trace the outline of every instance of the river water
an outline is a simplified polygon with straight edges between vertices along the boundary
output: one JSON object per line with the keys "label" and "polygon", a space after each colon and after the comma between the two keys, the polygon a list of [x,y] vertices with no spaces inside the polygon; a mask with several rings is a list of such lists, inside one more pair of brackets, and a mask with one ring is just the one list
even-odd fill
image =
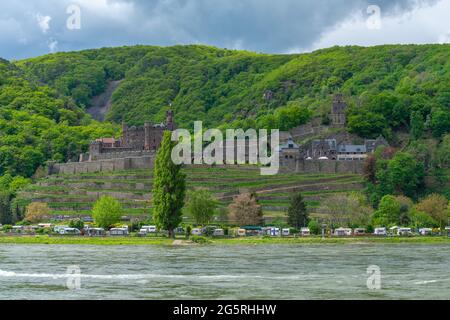
{"label": "river water", "polygon": [[[426,299],[450,299],[450,245],[404,244],[349,244],[345,245],[308,245],[206,246],[173,247],[153,246],[86,246],[64,245],[0,245],[0,299]],[[380,269],[380,275],[366,272],[370,265]],[[81,276],[74,275],[80,270]]]}

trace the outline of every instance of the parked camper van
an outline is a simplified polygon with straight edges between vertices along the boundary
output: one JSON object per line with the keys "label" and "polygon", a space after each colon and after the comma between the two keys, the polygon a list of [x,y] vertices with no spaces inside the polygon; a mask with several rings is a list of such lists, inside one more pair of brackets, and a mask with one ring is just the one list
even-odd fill
{"label": "parked camper van", "polygon": [[124,226],[120,228],[114,228],[110,229],[110,235],[113,236],[127,236],[129,233],[128,227],[126,226]]}
{"label": "parked camper van", "polygon": [[410,236],[412,235],[412,231],[411,228],[398,228],[397,231],[397,235],[402,236]]}
{"label": "parked camper van", "polygon": [[382,228],[375,228],[374,233],[374,235],[381,236],[385,236],[387,235],[387,231],[385,227],[380,227]]}
{"label": "parked camper van", "polygon": [[244,229],[238,229],[237,231],[237,235],[241,237],[245,237],[246,235],[246,230]]}
{"label": "parked camper van", "polygon": [[304,228],[301,228],[300,232],[301,236],[310,236],[311,232],[310,234],[310,229],[306,227],[302,227]]}
{"label": "parked camper van", "polygon": [[282,236],[289,236],[290,234],[290,229],[286,228],[285,228],[283,229],[282,230]]}
{"label": "parked camper van", "polygon": [[145,229],[147,233],[156,233],[157,231],[157,227],[155,226],[143,226],[142,225],[141,230]]}
{"label": "parked camper van", "polygon": [[203,234],[203,232],[201,228],[193,228],[191,232],[192,235],[199,236]]}
{"label": "parked camper van", "polygon": [[81,234],[80,230],[75,228],[71,228],[67,227],[68,228],[59,229],[59,234],[62,235],[79,235]]}
{"label": "parked camper van", "polygon": [[355,228],[353,232],[354,235],[357,236],[362,236],[366,234],[366,229],[362,228]]}
{"label": "parked camper van", "polygon": [[419,230],[419,234],[423,236],[431,235],[432,233],[432,229],[430,228],[420,228]]}
{"label": "parked camper van", "polygon": [[224,230],[222,229],[215,229],[213,232],[213,236],[224,236]]}
{"label": "parked camper van", "polygon": [[351,236],[352,234],[352,229],[348,228],[338,228],[334,230],[334,235],[337,236]]}

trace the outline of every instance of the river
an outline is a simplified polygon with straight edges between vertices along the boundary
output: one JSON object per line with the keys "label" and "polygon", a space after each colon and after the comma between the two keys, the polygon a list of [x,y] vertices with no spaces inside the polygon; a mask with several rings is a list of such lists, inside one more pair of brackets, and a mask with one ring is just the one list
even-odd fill
{"label": "river", "polygon": [[[178,247],[150,246],[89,246],[61,245],[0,245],[0,299],[248,299],[450,299],[450,245],[414,244],[364,244],[330,245],[317,245],[198,246]],[[376,272],[366,273],[369,266]]]}

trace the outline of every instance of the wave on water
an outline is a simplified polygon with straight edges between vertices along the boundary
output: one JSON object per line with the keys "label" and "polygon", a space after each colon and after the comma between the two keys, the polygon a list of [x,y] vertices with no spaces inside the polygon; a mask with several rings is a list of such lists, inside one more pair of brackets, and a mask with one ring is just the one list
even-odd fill
{"label": "wave on water", "polygon": [[105,280],[110,279],[115,279],[119,280],[123,279],[132,280],[139,280],[163,278],[166,279],[182,279],[213,280],[224,280],[247,279],[265,279],[288,280],[298,280],[303,279],[306,277],[301,275],[289,276],[256,275],[198,275],[192,274],[184,275],[162,274],[114,274],[110,275],[94,274],[84,274],[62,273],[58,274],[54,273],[19,273],[11,271],[0,270],[0,278],[43,278],[60,279],[77,277],[91,279],[101,279]]}

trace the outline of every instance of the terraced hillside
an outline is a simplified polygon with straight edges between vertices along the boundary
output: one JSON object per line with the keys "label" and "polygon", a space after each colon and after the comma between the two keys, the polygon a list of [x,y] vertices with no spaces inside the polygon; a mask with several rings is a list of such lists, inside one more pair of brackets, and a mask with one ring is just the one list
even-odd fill
{"label": "terraced hillside", "polygon": [[[292,192],[301,191],[305,197],[311,213],[315,214],[320,202],[331,194],[346,192],[361,189],[363,185],[361,176],[352,174],[279,174],[275,176],[261,176],[258,168],[244,166],[242,167],[189,167],[184,169],[188,178],[188,189],[201,187],[210,189],[219,200],[222,206],[226,206],[232,201],[233,197],[241,191],[253,191],[258,194],[258,198],[263,207],[266,219],[270,220],[276,217],[283,217],[289,203],[289,198]],[[51,176],[41,179],[21,192],[18,197],[20,206],[24,206],[33,201],[44,202],[48,203],[55,218],[69,218],[77,216],[90,216],[93,203],[102,195],[111,195],[121,201],[128,217],[145,218],[151,214],[151,202],[152,172],[148,170],[72,175],[59,175]],[[190,221],[190,217],[185,217],[185,221]]]}

